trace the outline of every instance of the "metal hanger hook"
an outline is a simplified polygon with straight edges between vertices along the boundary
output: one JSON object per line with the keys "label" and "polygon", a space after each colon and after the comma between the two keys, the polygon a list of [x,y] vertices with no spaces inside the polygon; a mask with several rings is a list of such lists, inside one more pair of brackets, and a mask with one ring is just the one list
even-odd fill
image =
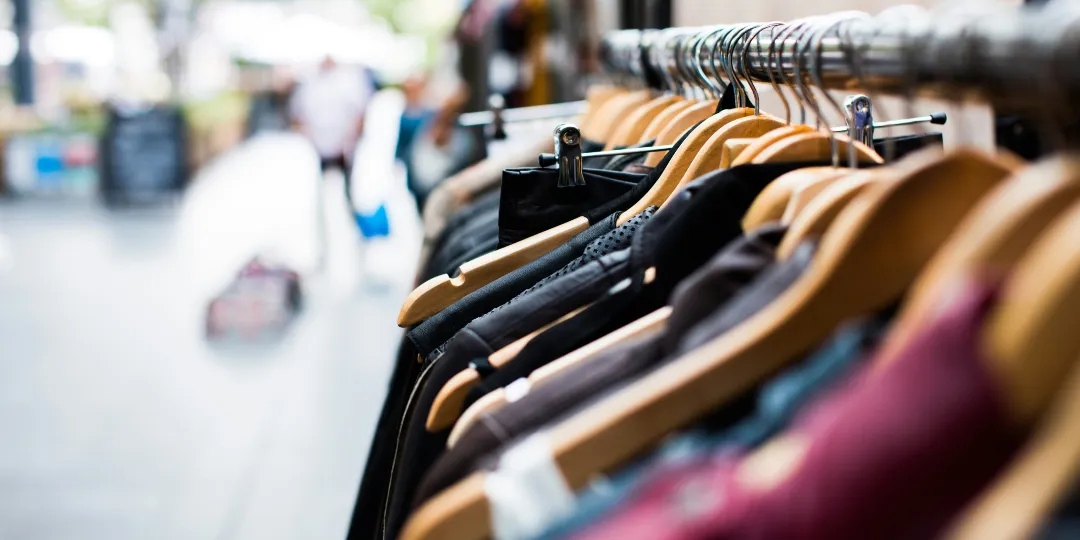
{"label": "metal hanger hook", "polygon": [[[823,54],[825,38],[836,30],[853,21],[870,15],[858,12],[845,12],[836,15],[836,19],[823,26],[811,35],[807,45],[807,49],[814,48],[814,54],[811,58],[814,63],[809,71],[812,82],[816,85],[826,100],[842,118],[846,120],[846,110],[832,96],[826,89],[822,75],[823,69]],[[828,129],[832,157],[834,167],[839,165],[838,148],[833,131]],[[854,144],[855,134],[849,132],[849,166],[855,167],[856,155],[856,149]]]}
{"label": "metal hanger hook", "polygon": [[[756,40],[763,30],[781,25],[782,23],[775,21],[756,26],[751,35],[748,36],[740,58],[740,65],[742,69],[742,73],[749,84],[754,97],[754,115],[760,115],[760,96],[753,81],[749,66],[748,54],[751,44],[757,44],[757,52],[760,56],[761,50],[760,43]],[[776,86],[770,73],[770,80],[775,90]],[[785,102],[785,110],[788,106]]]}
{"label": "metal hanger hook", "polygon": [[[732,72],[738,82],[738,86],[743,92],[744,101],[746,96],[745,89],[739,76],[743,74],[744,66],[736,64],[735,59],[744,57],[744,51],[739,53],[737,57],[736,52],[742,39],[757,28],[757,24],[751,23],[746,25],[734,34],[727,50],[726,54],[732,67]],[[757,102],[759,98],[757,91],[749,77],[746,77],[747,84],[750,85],[754,98],[755,115],[757,113]],[[747,104],[745,101],[740,104],[745,107]]]}
{"label": "metal hanger hook", "polygon": [[704,85],[710,89],[713,94],[714,99],[719,99],[723,91],[721,87],[715,83],[713,79],[705,71],[704,66],[709,60],[708,56],[703,56],[702,53],[707,51],[706,46],[707,42],[711,37],[724,31],[726,27],[717,27],[713,29],[702,31],[700,39],[697,42],[695,48],[695,61],[693,64],[697,75]]}
{"label": "metal hanger hook", "polygon": [[[787,31],[787,26],[785,22],[777,25],[778,31],[771,31],[770,41],[767,54],[766,63],[766,70],[770,84],[774,91],[779,97],[785,110],[785,123],[791,125],[791,109],[787,97],[781,87],[776,81],[775,72],[782,69],[782,65],[779,64],[775,55],[777,39]],[[782,72],[781,79],[784,80]]]}
{"label": "metal hanger hook", "polygon": [[739,107],[745,107],[747,100],[745,90],[735,71],[732,61],[732,44],[735,38],[745,32],[749,25],[745,23],[732,26],[732,31],[725,34],[715,51],[720,54],[721,62],[724,67],[736,96],[736,100]]}
{"label": "metal hanger hook", "polygon": [[[715,76],[718,80],[724,80],[729,86],[733,85],[732,76],[720,51],[724,45],[726,38],[733,32],[738,29],[738,26],[726,26],[711,49],[711,58],[709,65]],[[719,63],[724,69],[724,75],[721,75],[716,63]],[[733,88],[738,97],[739,88]]]}
{"label": "metal hanger hook", "polygon": [[676,63],[687,87],[689,92],[695,97],[700,98],[703,96],[704,88],[696,79],[697,75],[693,67],[694,62],[692,57],[695,45],[698,38],[699,32],[692,28],[687,28],[681,35],[679,39],[680,44],[679,51],[679,56]]}
{"label": "metal hanger hook", "polygon": [[[800,80],[802,76],[800,59],[798,55],[799,49],[799,41],[804,33],[808,32],[808,27],[813,24],[816,17],[803,19],[791,25],[781,41],[778,53],[778,59],[780,63],[780,73],[782,81],[789,86],[799,106],[800,114],[800,124],[807,125],[806,108],[811,105],[810,101],[813,97],[806,94]],[[784,60],[785,48],[788,40],[792,41],[791,65],[792,77],[789,81],[785,71]]]}

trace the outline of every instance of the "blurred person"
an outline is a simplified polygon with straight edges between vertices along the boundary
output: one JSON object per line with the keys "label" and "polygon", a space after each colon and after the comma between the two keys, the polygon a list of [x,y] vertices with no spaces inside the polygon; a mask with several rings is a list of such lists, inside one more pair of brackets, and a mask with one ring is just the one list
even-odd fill
{"label": "blurred person", "polygon": [[345,196],[351,216],[357,212],[353,204],[351,184],[351,174],[353,155],[358,141],[363,132],[364,118],[367,106],[376,88],[369,71],[342,67],[329,55],[323,59],[315,75],[300,83],[291,98],[290,115],[294,129],[307,137],[318,154],[320,161],[320,169],[323,174],[332,169],[339,169],[343,172]]}
{"label": "blurred person", "polygon": [[[421,215],[428,195],[444,180],[482,157],[483,146],[478,144],[470,130],[457,126],[457,119],[468,98],[469,92],[467,87],[453,71],[439,73],[438,69],[422,84],[411,83],[409,88],[404,88],[407,102],[412,101],[425,109],[424,117],[417,130],[399,149],[406,156],[402,160],[407,166],[407,185],[414,197]],[[405,122],[409,121],[403,115],[402,136],[404,136]],[[405,114],[409,114],[407,105]]]}
{"label": "blurred person", "polygon": [[402,113],[399,126],[399,134],[395,153],[395,157],[406,167],[406,183],[407,187],[414,197],[417,206],[418,212],[422,212],[429,190],[423,188],[417,181],[412,158],[412,149],[417,136],[423,131],[430,128],[430,123],[435,114],[435,110],[427,104],[426,94],[427,80],[426,76],[420,75],[413,75],[406,79],[401,86],[405,99],[405,107]]}

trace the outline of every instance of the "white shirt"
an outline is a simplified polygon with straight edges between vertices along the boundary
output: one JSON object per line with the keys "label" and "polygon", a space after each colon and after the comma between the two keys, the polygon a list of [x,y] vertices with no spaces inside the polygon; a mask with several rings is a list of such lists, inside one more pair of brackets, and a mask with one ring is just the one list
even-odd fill
{"label": "white shirt", "polygon": [[336,67],[329,70],[321,70],[298,88],[290,103],[293,117],[303,125],[320,157],[327,158],[343,155],[349,158],[358,138],[358,124],[373,93],[373,86],[364,73],[351,69]]}
{"label": "white shirt", "polygon": [[492,533],[494,540],[522,540],[535,537],[547,528],[572,514],[575,507],[575,498],[552,455],[550,437],[542,431],[529,436],[506,451],[499,459],[497,470],[486,473],[484,480],[484,491],[489,503]]}

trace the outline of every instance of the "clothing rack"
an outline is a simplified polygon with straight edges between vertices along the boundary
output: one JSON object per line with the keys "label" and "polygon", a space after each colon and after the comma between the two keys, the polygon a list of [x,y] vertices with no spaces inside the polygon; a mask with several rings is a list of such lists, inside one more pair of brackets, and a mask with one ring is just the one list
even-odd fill
{"label": "clothing rack", "polygon": [[1080,10],[1061,2],[1039,10],[989,7],[960,11],[930,11],[909,7],[892,9],[874,17],[857,11],[785,22],[657,30],[624,30],[608,33],[603,40],[604,64],[623,76],[654,72],[670,81],[673,77],[684,85],[698,84],[703,73],[715,85],[717,74],[758,83],[801,84],[826,89],[858,89],[906,95],[916,89],[920,94],[977,97],[996,106],[1010,108],[1031,107],[1033,90],[1071,95],[1080,90],[1080,72],[1071,60],[1080,44]]}
{"label": "clothing rack", "polygon": [[464,127],[472,127],[497,123],[498,118],[504,123],[514,123],[557,118],[571,117],[584,112],[586,101],[574,101],[543,105],[505,109],[494,107],[490,110],[460,114],[458,124]]}

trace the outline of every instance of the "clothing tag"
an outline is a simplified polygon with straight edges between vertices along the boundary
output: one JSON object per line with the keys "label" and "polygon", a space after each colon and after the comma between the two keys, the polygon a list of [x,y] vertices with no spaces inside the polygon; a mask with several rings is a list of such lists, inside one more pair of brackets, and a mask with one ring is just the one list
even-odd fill
{"label": "clothing tag", "polygon": [[529,393],[531,389],[531,382],[526,378],[519,378],[505,387],[505,396],[508,403],[512,403],[518,401]]}
{"label": "clothing tag", "polygon": [[499,460],[498,470],[488,473],[485,479],[484,489],[491,509],[492,531],[494,540],[516,540],[534,537],[550,525],[572,513],[575,506],[574,496],[553,459],[549,438],[546,432],[540,432],[527,438],[504,453]]}

